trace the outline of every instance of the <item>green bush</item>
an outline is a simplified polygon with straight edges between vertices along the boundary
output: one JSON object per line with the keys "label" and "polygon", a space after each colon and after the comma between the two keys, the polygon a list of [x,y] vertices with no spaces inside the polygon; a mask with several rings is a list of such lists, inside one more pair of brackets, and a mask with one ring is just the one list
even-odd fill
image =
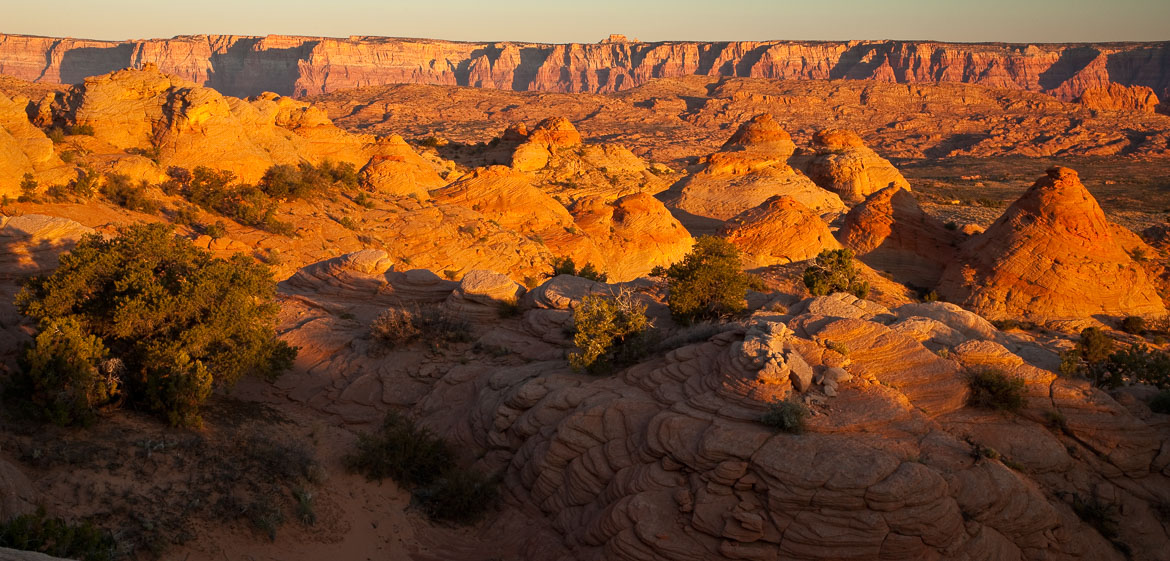
{"label": "green bush", "polygon": [[432,484],[415,490],[412,495],[422,511],[431,519],[464,524],[471,524],[481,519],[488,509],[496,500],[498,496],[497,482],[479,473],[465,470],[453,470],[446,473]]}
{"label": "green bush", "polygon": [[160,204],[156,201],[147,196],[148,184],[144,181],[135,185],[128,176],[121,174],[106,174],[104,183],[100,189],[101,194],[115,204],[129,210],[153,214],[159,210]]}
{"label": "green bush", "polygon": [[1023,379],[1009,375],[999,370],[989,369],[970,373],[968,377],[968,384],[970,391],[968,398],[968,404],[977,407],[996,410],[1013,412],[1018,411],[1026,405],[1025,393],[1025,383]]}
{"label": "green bush", "polygon": [[1149,405],[1152,411],[1163,414],[1170,414],[1170,389],[1163,389],[1151,399]]}
{"label": "green bush", "polygon": [[268,268],[240,254],[225,261],[193,246],[189,240],[175,236],[168,226],[154,224],[123,227],[117,237],[108,240],[96,235],[85,236],[71,253],[62,256],[60,266],[51,276],[31,279],[16,299],[19,310],[44,326],[73,320],[86,336],[93,336],[124,364],[126,370],[120,385],[120,397],[167,417],[176,425],[199,424],[198,407],[214,386],[228,386],[247,373],[273,378],[289,367],[297,351],[275,337],[275,284]]}
{"label": "green bush", "polygon": [[21,370],[12,378],[5,395],[28,415],[60,425],[89,424],[93,419],[97,410],[110,403],[119,390],[116,373],[107,360],[108,352],[98,337],[86,333],[76,317],[44,318],[33,344],[27,349],[20,362]]}
{"label": "green bush", "polygon": [[1142,335],[1146,330],[1146,322],[1143,317],[1135,316],[1128,316],[1120,323],[1121,330],[1128,334]]}
{"label": "green bush", "polygon": [[119,556],[118,546],[110,533],[98,528],[88,521],[78,524],[72,524],[59,518],[49,518],[43,509],[39,509],[36,513],[18,516],[0,525],[0,547],[26,551],[33,551],[56,557],[75,559],[82,561],[111,561]]}
{"label": "green bush", "polygon": [[588,294],[573,308],[574,343],[579,350],[570,355],[569,360],[574,369],[583,370],[592,374],[604,374],[617,367],[634,363],[649,351],[647,335],[652,325],[645,313],[646,305],[635,301],[629,293],[623,292],[615,295]]}
{"label": "green bush", "polygon": [[1114,352],[1115,341],[1098,328],[1091,327],[1082,330],[1078,341],[1073,349],[1061,355],[1060,373],[1067,376],[1075,376],[1095,378],[1102,372],[1101,366],[1109,357]]}
{"label": "green bush", "polygon": [[860,272],[855,265],[853,252],[847,248],[838,250],[824,250],[817,257],[814,264],[805,269],[803,276],[804,283],[813,296],[822,296],[837,292],[847,292],[859,298],[864,298],[868,295],[869,287],[868,283],[862,279]]}
{"label": "green bush", "polygon": [[795,434],[801,434],[805,428],[805,422],[809,412],[806,406],[796,401],[776,401],[771,404],[768,412],[761,417],[761,423],[779,432],[785,432]]}
{"label": "green bush", "polygon": [[445,441],[396,413],[389,413],[377,433],[359,435],[356,452],[343,458],[343,462],[350,471],[363,474],[370,480],[379,480],[389,477],[404,487],[413,488],[413,498],[420,509],[431,519],[467,524],[480,519],[497,497],[496,481],[486,478],[480,474],[459,468],[455,465],[453,449]]}
{"label": "green bush", "polygon": [[343,458],[344,464],[350,471],[363,474],[370,480],[380,480],[388,477],[401,484],[409,486],[430,484],[442,473],[454,465],[454,453],[446,442],[426,429],[419,427],[409,419],[392,412],[388,414],[378,432],[359,435],[356,452]]}
{"label": "green bush", "polygon": [[1135,344],[1110,354],[1107,361],[1099,364],[1092,370],[1094,379],[1099,385],[1114,388],[1127,384],[1149,384],[1162,389],[1170,389],[1170,353],[1148,347],[1143,344]]}
{"label": "green bush", "polygon": [[21,195],[17,198],[19,202],[39,202],[39,198],[37,192],[39,185],[31,173],[25,173],[19,185]]}
{"label": "green bush", "polygon": [[312,198],[323,193],[337,185],[356,188],[358,181],[356,167],[350,162],[335,164],[325,159],[320,165],[316,166],[304,161],[298,165],[274,165],[266,171],[259,184],[260,189],[267,195],[274,198],[291,200]]}
{"label": "green bush", "polygon": [[717,319],[746,310],[746,293],[751,280],[743,270],[738,250],[729,242],[724,239],[712,236],[701,236],[684,259],[666,269],[656,268],[652,275],[666,277],[668,289],[667,301],[672,315],[676,320],[686,324],[709,319]]}
{"label": "green bush", "polygon": [[568,275],[575,276],[598,282],[607,282],[607,275],[597,270],[592,263],[588,263],[582,268],[578,269],[573,259],[569,257],[554,258],[552,265],[552,271],[549,277],[554,277],[560,275]]}
{"label": "green bush", "polygon": [[178,194],[207,211],[230,218],[241,224],[288,236],[294,234],[295,228],[290,224],[275,219],[277,203],[259,187],[245,184],[237,184],[234,173],[200,166],[191,171],[172,166],[167,172],[169,179],[160,186],[167,194]]}
{"label": "green bush", "polygon": [[406,345],[425,338],[433,344],[459,342],[467,342],[471,340],[471,325],[465,318],[451,313],[436,305],[422,307],[416,306],[407,307],[390,307],[374,320],[370,327],[370,332],[374,339],[389,348],[394,348]]}

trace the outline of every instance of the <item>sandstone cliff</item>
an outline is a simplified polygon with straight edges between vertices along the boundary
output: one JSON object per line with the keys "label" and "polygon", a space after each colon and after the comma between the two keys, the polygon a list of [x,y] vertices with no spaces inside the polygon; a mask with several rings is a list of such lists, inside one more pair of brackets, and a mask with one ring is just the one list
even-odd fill
{"label": "sandstone cliff", "polygon": [[588,92],[619,91],[640,85],[651,79],[696,75],[782,79],[861,79],[901,83],[963,82],[995,87],[1048,93],[1072,101],[1088,88],[1113,84],[1149,86],[1162,98],[1170,91],[1170,43],[1056,44],[956,44],[925,41],[763,42],[607,42],[596,44],[477,43],[373,37],[325,38],[316,37],[203,35],[117,42],[8,35],[0,35],[0,73],[32,81],[78,83],[86,77],[152,62],[165,71],[235,96],[248,96],[270,91],[285,95],[317,94],[363,86],[397,83],[445,84],[529,91]]}

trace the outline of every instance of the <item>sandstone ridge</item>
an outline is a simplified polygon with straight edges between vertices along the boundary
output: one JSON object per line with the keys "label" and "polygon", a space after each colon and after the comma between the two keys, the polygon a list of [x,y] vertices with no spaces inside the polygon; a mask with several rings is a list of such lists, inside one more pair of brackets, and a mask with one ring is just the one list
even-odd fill
{"label": "sandstone ridge", "polygon": [[965,82],[994,87],[1049,93],[1065,100],[1074,100],[1087,89],[1114,84],[1147,86],[1164,98],[1170,92],[1169,43],[1057,44],[961,44],[926,41],[766,42],[657,42],[611,41],[594,44],[479,43],[373,37],[325,38],[320,37],[201,35],[117,42],[0,34],[0,73],[31,81],[78,83],[86,77],[152,62],[165,71],[234,96],[251,96],[269,90],[285,95],[311,95],[364,86],[404,83],[455,85],[526,91],[601,92],[625,90],[654,79],[696,75],[782,79],[847,79],[905,83]]}

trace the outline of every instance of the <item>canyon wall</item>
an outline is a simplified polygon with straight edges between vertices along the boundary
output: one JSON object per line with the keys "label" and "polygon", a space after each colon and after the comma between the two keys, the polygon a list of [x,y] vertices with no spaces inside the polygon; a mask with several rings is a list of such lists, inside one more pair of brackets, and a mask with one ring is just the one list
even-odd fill
{"label": "canyon wall", "polygon": [[268,90],[284,95],[312,95],[363,86],[408,83],[472,86],[522,91],[607,92],[629,89],[654,78],[698,75],[784,79],[864,79],[902,83],[959,82],[1046,93],[1071,101],[1087,89],[1115,84],[1148,86],[1163,100],[1170,94],[1170,42],[1090,44],[958,44],[920,41],[770,42],[664,42],[608,41],[596,44],[476,43],[371,37],[329,38],[278,36],[259,37],[208,35],[116,42],[52,38],[0,34],[0,73],[35,82],[78,83],[84,78],[150,62],[167,72],[235,96],[252,96]]}

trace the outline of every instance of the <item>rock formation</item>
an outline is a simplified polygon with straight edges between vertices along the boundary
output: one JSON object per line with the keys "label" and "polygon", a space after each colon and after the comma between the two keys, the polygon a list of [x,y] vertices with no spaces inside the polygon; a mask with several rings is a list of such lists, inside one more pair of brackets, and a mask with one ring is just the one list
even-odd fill
{"label": "rock formation", "polygon": [[872,193],[891,186],[909,190],[910,185],[896,168],[889,162],[864,145],[863,141],[852,131],[841,129],[829,129],[820,131],[813,136],[813,148],[815,153],[807,167],[808,176],[818,185],[837,194],[847,203],[859,203]]}
{"label": "rock formation", "polygon": [[1158,97],[1151,88],[1144,86],[1124,86],[1113,82],[1103,86],[1097,86],[1086,89],[1076,101],[1087,108],[1099,111],[1129,111],[1149,113],[1155,112],[1159,102]]}
{"label": "rock formation", "polygon": [[585,263],[603,264],[604,257],[590,238],[578,229],[568,210],[560,203],[533,185],[526,174],[503,166],[476,169],[467,176],[433,193],[437,203],[455,205],[473,210],[507,228],[528,236],[548,246],[555,255],[571,258],[582,267]]}
{"label": "rock formation", "polygon": [[860,260],[877,270],[888,272],[898,281],[922,288],[931,288],[936,285],[943,271],[954,258],[962,236],[956,231],[948,229],[938,220],[923,211],[912,193],[896,186],[891,186],[872,194],[862,203],[851,209],[836,236],[844,246],[853,250]]}
{"label": "rock formation", "polygon": [[415,196],[425,200],[430,190],[444,186],[448,183],[439,173],[432,164],[422,157],[397,134],[374,143],[370,151],[373,155],[360,172],[360,178],[373,189],[378,191],[396,195]]}
{"label": "rock formation", "polygon": [[608,202],[599,196],[579,198],[569,209],[577,226],[593,240],[603,256],[604,269],[611,281],[629,281],[647,275],[655,266],[668,266],[680,260],[692,249],[694,241],[691,235],[670,213],[662,203],[648,194],[636,193]]}
{"label": "rock formation", "polygon": [[61,124],[93,127],[92,152],[105,152],[129,150],[156,152],[160,170],[172,164],[187,167],[205,166],[232,171],[244,181],[256,181],[272,164],[329,159],[363,166],[369,158],[364,149],[373,137],[350,134],[334,127],[323,111],[308,104],[272,94],[263,95],[248,101],[224,96],[214,90],[162,73],[151,64],[141,69],[120,71],[86,80],[67,95],[57,97],[52,106],[53,121]]}
{"label": "rock formation", "polygon": [[779,195],[788,196],[812,210],[823,213],[840,211],[845,208],[839,197],[819,187],[803,174],[789,166],[787,162],[794,152],[795,146],[789,136],[769,114],[761,114],[744,123],[720,150],[705,157],[700,163],[700,169],[682,180],[671,190],[678,190],[678,194],[669,200],[678,208],[694,215],[719,220],[727,220],[742,212],[758,206],[771,197]]}
{"label": "rock formation", "polygon": [[822,251],[828,249],[839,249],[841,246],[834,237],[827,224],[815,213],[791,197],[776,196],[769,199],[759,206],[748,210],[732,218],[724,227],[723,235],[739,249],[746,267],[765,267],[778,264],[783,264],[815,258]]}
{"label": "rock formation", "polygon": [[1113,83],[1148,86],[1164,98],[1170,85],[1166,64],[1167,43],[1083,44],[967,44],[903,41],[807,42],[791,41],[743,42],[648,42],[620,41],[586,44],[477,43],[371,37],[330,38],[277,36],[257,37],[207,35],[117,42],[0,35],[0,73],[32,81],[79,83],[86,77],[149,62],[169,73],[238,97],[272,91],[285,95],[316,94],[364,86],[398,83],[457,85],[528,91],[597,92],[627,90],[652,79],[698,75],[796,80],[854,79],[904,83],[968,82],[991,87],[1043,92],[1071,101],[1088,88]]}
{"label": "rock formation", "polygon": [[1057,167],[1049,170],[987,230],[964,243],[957,258],[943,273],[937,292],[946,299],[973,310],[990,319],[1024,317],[1034,321],[1084,320],[1096,315],[1152,315],[1165,313],[1165,307],[1146,273],[1132,255],[1134,250],[1151,251],[1133,234],[1119,235],[1120,228],[1108,222],[1097,202],[1081,183],[1076,172],[1067,168]]}
{"label": "rock formation", "polygon": [[44,180],[50,178],[60,178],[61,174],[41,173],[64,164],[55,154],[52,141],[39,129],[30,123],[25,109],[28,100],[10,98],[0,92],[0,196],[8,196],[14,198],[20,195],[20,184],[25,173],[34,174],[34,180]]}
{"label": "rock formation", "polygon": [[[1111,504],[1128,504],[1133,517],[1120,527],[1120,539],[1146,560],[1167,538],[1148,502],[1165,491],[1167,461],[1157,431],[1096,389],[1061,379],[1028,363],[1039,347],[1000,332],[980,317],[948,303],[913,304],[893,310],[840,293],[794,304],[787,315],[757,313],[743,325],[727,324],[696,343],[683,345],[602,379],[570,372],[562,356],[569,343],[562,332],[573,305],[586,294],[617,287],[562,275],[527,293],[521,318],[478,323],[479,342],[512,350],[509,358],[455,366],[368,359],[362,344],[321,346],[311,334],[340,325],[323,311],[346,301],[354,310],[367,307],[364,297],[307,294],[301,312],[289,316],[291,338],[322,362],[280,384],[289,398],[354,419],[373,418],[388,403],[410,402],[423,425],[459,442],[478,469],[500,476],[508,505],[492,528],[507,527],[509,516],[521,516],[531,532],[548,532],[513,555],[518,559],[565,558],[664,559],[1023,558],[1042,555],[1062,559],[1124,559],[1114,546],[1072,512],[1071,500],[1097,492]],[[964,406],[966,370],[994,366],[1025,381],[1027,406],[1015,417]],[[812,411],[803,435],[776,433],[759,423],[773,399],[802,400]],[[1066,418],[1067,432],[1045,430],[1042,422],[1055,411]],[[429,553],[452,559],[441,544]],[[350,277],[378,278],[350,270]],[[397,293],[397,284],[377,294]]]}

